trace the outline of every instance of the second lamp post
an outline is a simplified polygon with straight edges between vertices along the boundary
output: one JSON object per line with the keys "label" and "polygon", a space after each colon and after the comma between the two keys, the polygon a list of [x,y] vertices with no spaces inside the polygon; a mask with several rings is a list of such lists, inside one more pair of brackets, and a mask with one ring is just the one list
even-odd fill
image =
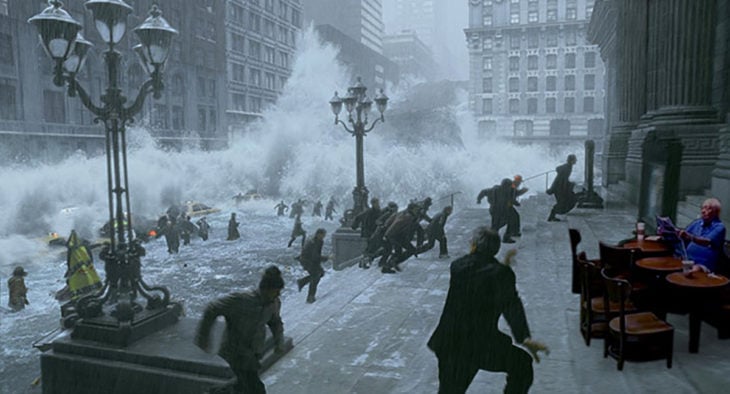
{"label": "second lamp post", "polygon": [[[364,161],[363,152],[364,136],[373,129],[378,121],[384,122],[384,113],[387,107],[388,99],[381,88],[374,98],[380,116],[369,124],[368,118],[373,102],[366,94],[367,87],[362,84],[360,76],[355,85],[349,88],[346,97],[339,98],[337,91],[329,102],[335,117],[335,124],[340,124],[351,134],[356,137],[356,186],[353,191],[353,207],[349,214],[345,213],[343,225],[349,226],[352,218],[366,209],[368,205],[368,190],[364,182]],[[344,103],[347,114],[347,121],[353,128],[348,127],[347,123],[338,118]]]}

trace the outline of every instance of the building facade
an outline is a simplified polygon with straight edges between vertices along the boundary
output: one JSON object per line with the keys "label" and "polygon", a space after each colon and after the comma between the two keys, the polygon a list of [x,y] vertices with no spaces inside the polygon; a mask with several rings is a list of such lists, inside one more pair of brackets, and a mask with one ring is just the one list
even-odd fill
{"label": "building facade", "polygon": [[273,103],[279,95],[291,73],[297,37],[302,25],[302,6],[300,0],[227,0],[226,32],[227,36],[226,49],[227,73],[227,120],[230,133],[240,133],[251,120],[260,117],[263,108]]}
{"label": "building facade", "polygon": [[518,142],[547,141],[553,143],[589,139],[600,140],[604,133],[604,66],[596,45],[589,43],[586,38],[586,31],[593,9],[593,0],[469,0],[469,26],[465,31],[468,42],[470,62],[470,105],[478,120],[480,135],[506,137]]}
{"label": "building facade", "polygon": [[[0,157],[5,161],[58,160],[77,150],[93,155],[104,153],[104,128],[94,124],[91,113],[82,105],[79,99],[67,96],[65,87],[56,87],[52,81],[52,63],[43,51],[34,26],[27,23],[28,18],[40,12],[47,4],[20,0],[0,1],[0,109]],[[162,145],[177,147],[187,144],[211,149],[225,146],[225,119],[218,109],[225,107],[225,75],[223,43],[223,24],[224,10],[213,1],[186,0],[183,7],[178,0],[156,0],[168,22],[181,33],[174,40],[164,74],[165,89],[161,99],[147,98],[144,108],[136,123],[148,127],[153,137]],[[106,45],[99,39],[91,13],[86,10],[82,0],[68,0],[64,7],[83,27],[83,36],[93,43],[84,68],[77,78],[97,104],[107,85],[106,69],[102,52]],[[123,40],[115,48],[122,53],[120,85],[125,95],[131,99],[147,77],[131,48],[138,43],[132,29],[144,20],[153,1],[149,0],[127,1],[134,9],[127,22],[128,29]]]}
{"label": "building facade", "polygon": [[[708,193],[727,203],[730,199],[730,84],[730,3],[722,0],[677,0],[669,2],[646,0],[598,0],[589,30],[590,39],[600,46],[601,54],[608,66],[608,132],[603,157],[603,184],[637,206],[639,210],[638,216],[653,224],[654,214],[676,218],[681,201],[695,195],[700,202]],[[730,216],[725,208],[721,213],[724,220],[730,220]],[[684,216],[697,217],[697,208]]]}
{"label": "building facade", "polygon": [[312,24],[322,39],[335,45],[341,50],[337,59],[353,71],[353,83],[356,75],[362,77],[362,82],[371,89],[384,88],[386,81],[397,82],[399,77],[398,66],[383,55],[383,35],[382,6],[380,0],[308,0],[303,3],[304,20],[306,24]]}
{"label": "building facade", "polygon": [[430,48],[421,41],[415,31],[403,31],[397,34],[386,35],[383,40],[383,55],[398,65],[401,75],[410,75],[430,81],[435,79],[437,74],[437,66],[434,60]]}
{"label": "building facade", "polygon": [[369,48],[377,53],[382,54],[382,38],[384,34],[384,28],[382,16],[382,5],[381,0],[307,0],[303,3],[304,8],[305,20],[308,23],[313,21],[315,25],[330,25]]}

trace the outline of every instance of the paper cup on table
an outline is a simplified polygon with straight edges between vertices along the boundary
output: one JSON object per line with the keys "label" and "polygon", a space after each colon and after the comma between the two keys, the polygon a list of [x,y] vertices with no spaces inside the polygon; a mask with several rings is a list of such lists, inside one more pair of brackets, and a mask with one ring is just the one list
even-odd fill
{"label": "paper cup on table", "polygon": [[684,274],[685,273],[690,272],[694,264],[694,261],[692,260],[682,260],[682,265]]}

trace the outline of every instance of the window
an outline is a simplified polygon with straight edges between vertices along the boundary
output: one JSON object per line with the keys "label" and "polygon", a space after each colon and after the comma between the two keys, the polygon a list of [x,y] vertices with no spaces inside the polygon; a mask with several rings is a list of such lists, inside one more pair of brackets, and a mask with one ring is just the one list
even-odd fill
{"label": "window", "polygon": [[546,81],[546,91],[556,91],[556,77],[554,76],[547,76]]}
{"label": "window", "polygon": [[[12,47],[12,43],[13,41],[11,36],[7,34],[0,34],[0,64],[10,65],[14,64],[14,59]],[[2,10],[2,6],[0,2],[0,11]],[[7,7],[7,3],[5,6]]]}
{"label": "window", "polygon": [[493,49],[493,39],[490,37],[485,37],[483,41],[483,50],[487,50],[488,51]]}
{"label": "window", "polygon": [[275,51],[273,47],[265,46],[265,59],[264,59],[267,63],[274,64],[275,62]]}
{"label": "window", "polygon": [[565,84],[564,90],[569,91],[574,91],[575,89],[575,75],[566,75],[564,80]]}
{"label": "window", "polygon": [[557,9],[553,8],[548,8],[546,14],[548,23],[549,22],[556,21],[558,20],[558,16]]}
{"label": "window", "polygon": [[205,78],[201,77],[198,77],[197,82],[197,91],[198,97],[205,97],[206,95],[206,82]]}
{"label": "window", "polygon": [[565,32],[565,40],[566,46],[574,46],[577,44],[577,40],[576,31],[574,30],[569,30]]}
{"label": "window", "polygon": [[565,68],[568,69],[575,69],[576,65],[576,57],[575,53],[566,53],[565,56]]}
{"label": "window", "polygon": [[245,82],[245,68],[242,64],[234,63],[232,65],[232,78],[234,81],[241,82]]}
{"label": "window", "polygon": [[566,9],[566,19],[571,20],[575,20],[577,17],[577,9],[572,7]]}
{"label": "window", "polygon": [[594,113],[595,109],[594,108],[594,97],[584,97],[583,100],[583,112],[586,113]]}
{"label": "window", "polygon": [[16,120],[16,86],[6,82],[0,79],[0,119],[9,120]]}
{"label": "window", "polygon": [[596,64],[596,53],[594,52],[586,52],[584,55],[584,67],[587,68],[595,68]]}
{"label": "window", "polygon": [[488,115],[493,113],[493,103],[492,99],[484,99],[482,102],[482,114]]}
{"label": "window", "polygon": [[230,8],[229,9],[229,14],[231,19],[236,22],[240,24],[243,24],[244,20],[244,9],[240,6],[229,2],[228,4]]}
{"label": "window", "polygon": [[592,16],[594,6],[593,4],[589,2],[585,7],[586,17],[587,20],[590,20]]}
{"label": "window", "polygon": [[4,15],[8,15],[8,0],[0,0],[0,14]]}
{"label": "window", "polygon": [[533,49],[538,48],[539,44],[539,37],[537,33],[535,32],[532,32],[528,33],[528,47],[529,49]]}
{"label": "window", "polygon": [[257,14],[253,12],[249,12],[249,29],[250,29],[256,32],[261,33],[260,20],[261,20],[260,15]]}
{"label": "window", "polygon": [[201,132],[206,130],[207,124],[207,112],[205,107],[199,106],[198,109],[198,131]]}
{"label": "window", "polygon": [[262,101],[260,97],[251,97],[250,100],[250,111],[256,113],[260,113],[262,108]]}
{"label": "window", "polygon": [[513,126],[514,136],[519,137],[525,137],[533,135],[533,122],[529,120],[515,120]]}
{"label": "window", "polygon": [[546,56],[546,68],[549,69],[556,69],[557,67],[557,56],[554,54],[550,54]]}
{"label": "window", "polygon": [[267,89],[274,90],[276,89],[275,82],[275,75],[272,73],[267,73],[269,72],[265,73],[265,81],[264,79],[265,86],[263,86]]}
{"label": "window", "polygon": [[286,52],[281,51],[280,53],[279,51],[280,66],[285,68],[289,68],[290,66],[289,54]]}
{"label": "window", "polygon": [[516,78],[512,77],[514,78],[509,78],[509,92],[518,92],[519,90],[519,78]]}
{"label": "window", "polygon": [[483,60],[483,70],[487,71],[492,70],[492,57],[484,57]]}
{"label": "window", "polygon": [[172,106],[172,129],[177,130],[184,130],[184,114],[182,106]]}
{"label": "window", "polygon": [[595,90],[595,75],[591,74],[588,74],[584,75],[584,90]]}
{"label": "window", "polygon": [[261,86],[261,74],[260,70],[251,68],[249,70],[249,84],[257,86]]}
{"label": "window", "polygon": [[275,34],[275,26],[274,22],[268,19],[264,19],[264,32],[265,36],[273,39]]}
{"label": "window", "polygon": [[527,103],[527,113],[530,114],[536,114],[537,112],[537,98],[528,98]]}
{"label": "window", "polygon": [[538,11],[534,10],[536,11],[529,11],[528,14],[528,22],[531,23],[537,23],[539,20],[539,16]]}
{"label": "window", "polygon": [[521,37],[519,34],[515,34],[510,36],[510,49],[515,50],[520,49],[521,45]]}
{"label": "window", "polygon": [[528,77],[528,83],[527,90],[530,92],[536,92],[538,89],[538,82],[537,77]]}
{"label": "window", "polygon": [[529,56],[528,57],[528,70],[537,70],[538,68],[538,57],[535,55],[531,55]]}
{"label": "window", "polygon": [[520,22],[520,16],[519,11],[517,12],[511,12],[510,17],[510,23],[513,24],[519,24]]}
{"label": "window", "polygon": [[249,56],[250,56],[255,59],[260,60],[261,58],[261,44],[258,42],[251,40],[249,40]]}
{"label": "window", "polygon": [[216,96],[216,84],[215,79],[208,79],[208,87],[207,92],[209,97],[211,98],[215,98]]}
{"label": "window", "polygon": [[555,113],[556,111],[556,99],[552,97],[548,98],[547,98],[545,103],[546,109],[546,113]]}
{"label": "window", "polygon": [[519,71],[520,67],[520,58],[516,56],[513,56],[509,58],[509,71]]}
{"label": "window", "polygon": [[546,40],[546,45],[549,47],[557,47],[558,45],[558,35],[557,31],[553,30],[551,30],[547,33]]}
{"label": "window", "polygon": [[243,94],[237,93],[233,93],[232,96],[232,107],[234,110],[241,111],[245,111],[246,109],[246,96]]}
{"label": "window", "polygon": [[519,112],[519,99],[510,99],[509,102],[509,110],[510,114],[518,114]]}
{"label": "window", "polygon": [[575,101],[574,97],[566,97],[564,101],[564,112],[567,113],[574,113],[575,111]]}
{"label": "window", "polygon": [[208,130],[213,131],[215,131],[217,127],[217,117],[216,112],[213,108],[209,109],[209,116],[208,121],[209,119],[208,126]]}
{"label": "window", "polygon": [[44,90],[44,121],[51,123],[66,123],[64,93],[63,92],[48,90]]}
{"label": "window", "polygon": [[486,26],[490,26],[494,23],[493,22],[491,11],[490,12],[489,14],[485,13],[483,16],[483,25]]}
{"label": "window", "polygon": [[154,104],[153,108],[152,119],[152,127],[160,129],[168,129],[167,114],[167,106],[163,104]]}
{"label": "window", "polygon": [[483,81],[483,93],[492,93],[493,89],[492,84],[492,78],[490,77],[488,78],[484,78]]}
{"label": "window", "polygon": [[301,23],[300,12],[296,10],[292,9],[291,16],[291,24],[298,28],[301,28]]}
{"label": "window", "polygon": [[231,47],[230,49],[235,52],[241,53],[245,53],[245,44],[244,46],[245,41],[243,36],[239,34],[233,33],[231,33]]}
{"label": "window", "polygon": [[178,96],[182,96],[184,93],[184,85],[183,78],[180,74],[176,74],[172,79],[172,86],[171,88],[173,95]]}

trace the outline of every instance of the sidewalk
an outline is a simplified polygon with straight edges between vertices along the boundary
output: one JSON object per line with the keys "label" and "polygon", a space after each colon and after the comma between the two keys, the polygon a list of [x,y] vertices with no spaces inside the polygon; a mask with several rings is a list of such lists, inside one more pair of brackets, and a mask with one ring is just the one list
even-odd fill
{"label": "sidewalk", "polygon": [[[438,248],[403,263],[403,272],[387,276],[374,268],[366,270],[352,267],[339,271],[329,270],[322,280],[315,304],[305,304],[306,292],[285,300],[282,312],[287,335],[293,338],[295,347],[263,375],[269,394],[308,393],[436,393],[438,386],[437,359],[425,345],[439,318],[448,287],[450,262],[467,252],[471,232],[475,227],[489,223],[489,214],[484,206],[456,209],[446,226],[451,259],[437,260]],[[579,296],[570,293],[571,260],[567,228],[579,228],[584,238],[578,250],[586,250],[589,257],[598,257],[598,241],[615,242],[628,236],[635,221],[635,210],[616,208],[601,210],[576,209],[558,223],[545,221],[552,202],[548,196],[540,195],[529,199],[519,208],[523,223],[523,235],[516,244],[503,245],[500,255],[514,246],[519,250],[515,267],[519,291],[524,302],[533,338],[547,344],[552,352],[535,366],[535,379],[531,392],[538,393],[717,393],[730,381],[730,341],[718,341],[714,327],[703,325],[699,354],[688,354],[688,316],[669,314],[668,320],[675,328],[673,369],[667,369],[664,361],[639,363],[627,362],[622,373],[617,371],[615,360],[603,357],[603,344],[601,340],[592,341],[591,347],[586,347],[579,332]],[[502,393],[505,381],[504,374],[478,372],[468,393]],[[508,325],[502,320],[503,331],[509,332]]]}

